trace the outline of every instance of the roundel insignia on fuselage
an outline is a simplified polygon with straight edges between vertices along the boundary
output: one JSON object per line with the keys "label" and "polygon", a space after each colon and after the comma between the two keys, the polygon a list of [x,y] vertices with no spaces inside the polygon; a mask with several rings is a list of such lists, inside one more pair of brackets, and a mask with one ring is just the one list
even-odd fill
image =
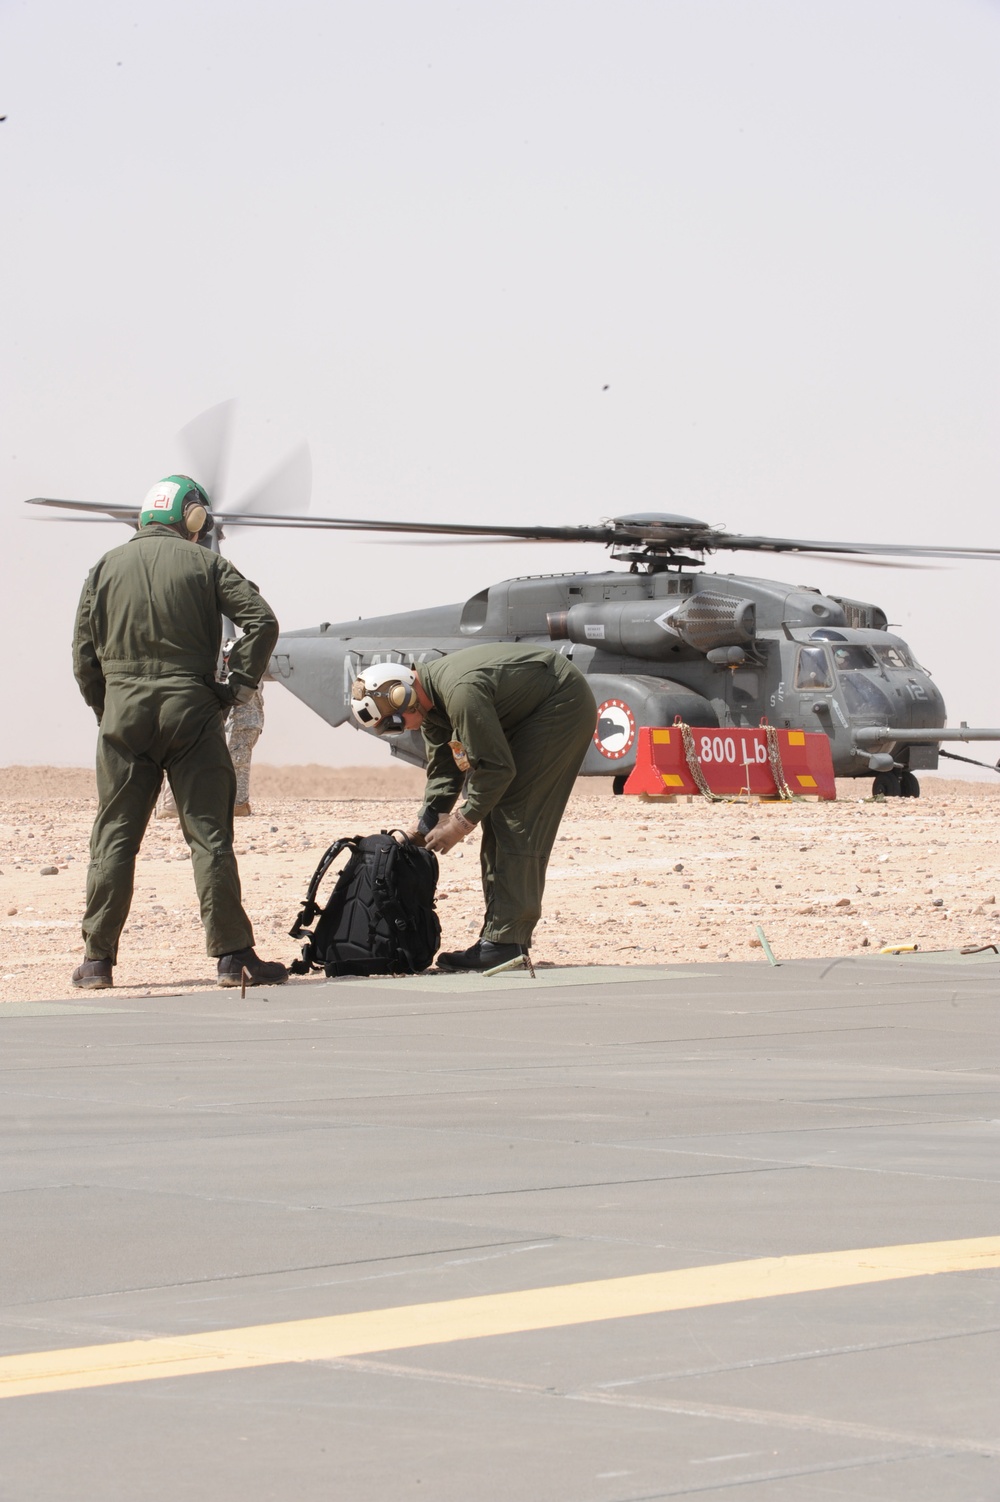
{"label": "roundel insignia on fuselage", "polygon": [[631,749],[635,740],[636,728],[634,716],[628,704],[620,699],[611,699],[603,702],[598,708],[594,744],[602,755],[611,760],[621,760]]}

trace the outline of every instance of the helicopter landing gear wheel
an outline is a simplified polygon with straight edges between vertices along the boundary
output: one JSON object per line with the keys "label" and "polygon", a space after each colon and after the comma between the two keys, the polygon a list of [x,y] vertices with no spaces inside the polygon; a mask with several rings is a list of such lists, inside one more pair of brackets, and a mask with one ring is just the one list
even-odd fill
{"label": "helicopter landing gear wheel", "polygon": [[900,790],[900,796],[914,798],[920,797],[920,787],[918,779],[911,771],[905,769],[899,774]]}
{"label": "helicopter landing gear wheel", "polygon": [[617,796],[623,794],[629,774],[623,774],[614,777],[612,784],[612,793]]}
{"label": "helicopter landing gear wheel", "polygon": [[878,773],[873,780],[872,791],[872,796],[878,798],[898,797],[902,795],[900,772],[893,770]]}

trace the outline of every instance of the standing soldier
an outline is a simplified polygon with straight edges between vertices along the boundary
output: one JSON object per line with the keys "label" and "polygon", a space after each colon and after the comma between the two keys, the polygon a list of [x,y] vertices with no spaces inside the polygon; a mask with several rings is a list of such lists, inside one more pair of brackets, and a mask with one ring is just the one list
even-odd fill
{"label": "standing soldier", "polygon": [[[186,476],[171,475],[152,488],[140,510],[138,531],[128,543],[106,554],[90,572],[78,607],[73,648],[74,672],[83,695],[98,717],[97,777],[99,805],[92,833],[83,933],[86,957],[71,975],[74,987],[111,987],[120,938],[131,904],[136,856],[166,772],[176,802],[182,831],[189,846],[209,955],[218,958],[218,982],[225,986],[285,982],[286,967],[257,958],[251,924],[242,904],[239,875],[232,844],[236,779],[222,728],[226,709],[252,699],[278,635],[277,620],[256,589],[226,558],[199,544],[213,529],[209,498],[201,486]],[[232,651],[228,682],[216,682],[223,615],[237,622],[245,632]]]}
{"label": "standing soldier", "polygon": [[[486,970],[526,953],[540,913],[547,865],[562,815],[595,728],[596,705],[586,678],[567,658],[548,648],[509,644],[482,644],[421,664],[418,672],[400,664],[383,663],[367,668],[353,684],[351,708],[360,725],[382,734],[421,727],[427,755],[427,779],[423,807],[412,837],[442,855],[482,823],[481,864],[486,911],[480,939],[466,950],[438,954],[437,966],[447,970]],[[464,803],[452,812],[464,784]]]}

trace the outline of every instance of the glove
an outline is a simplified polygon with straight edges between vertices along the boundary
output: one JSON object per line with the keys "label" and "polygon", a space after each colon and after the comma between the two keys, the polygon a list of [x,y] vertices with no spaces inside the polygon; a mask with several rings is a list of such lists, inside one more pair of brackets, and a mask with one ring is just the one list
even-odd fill
{"label": "glove", "polygon": [[396,831],[397,842],[402,842],[399,838],[400,834],[407,840],[419,848],[424,848],[425,844],[425,837],[423,832],[416,827],[401,832]]}
{"label": "glove", "polygon": [[435,826],[425,837],[425,847],[436,854],[442,855],[447,853],[457,844],[463,841],[474,829],[475,825],[460,813],[455,812],[441,817]]}
{"label": "glove", "polygon": [[437,823],[440,816],[436,810],[425,810],[420,815],[417,823],[411,828],[403,832],[404,837],[419,848],[424,848],[426,843],[426,836]]}

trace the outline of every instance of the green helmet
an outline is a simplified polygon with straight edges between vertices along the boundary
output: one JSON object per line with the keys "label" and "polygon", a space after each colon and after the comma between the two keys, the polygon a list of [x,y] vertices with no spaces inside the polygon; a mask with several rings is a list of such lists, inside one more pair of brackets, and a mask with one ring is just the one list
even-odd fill
{"label": "green helmet", "polygon": [[169,525],[184,524],[193,536],[211,529],[211,502],[204,488],[188,476],[173,474],[159,481],[148,493],[142,503],[139,514],[139,527],[154,523]]}

